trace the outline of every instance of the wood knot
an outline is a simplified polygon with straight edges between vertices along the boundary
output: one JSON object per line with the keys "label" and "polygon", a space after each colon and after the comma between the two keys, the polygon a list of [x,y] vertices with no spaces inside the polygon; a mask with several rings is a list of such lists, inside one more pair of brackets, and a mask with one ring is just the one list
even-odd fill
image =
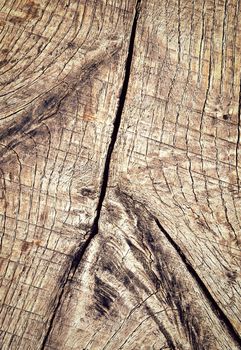
{"label": "wood knot", "polygon": [[30,242],[24,241],[22,244],[21,251],[23,252],[27,252],[30,248],[32,246],[32,242]]}
{"label": "wood knot", "polygon": [[224,120],[228,120],[231,119],[231,116],[227,114],[224,114],[223,117]]}
{"label": "wood knot", "polygon": [[237,271],[228,271],[226,275],[227,275],[228,278],[230,283],[234,283],[236,281],[237,275]]}
{"label": "wood knot", "polygon": [[95,195],[95,191],[89,188],[82,188],[80,192],[82,196],[93,198]]}

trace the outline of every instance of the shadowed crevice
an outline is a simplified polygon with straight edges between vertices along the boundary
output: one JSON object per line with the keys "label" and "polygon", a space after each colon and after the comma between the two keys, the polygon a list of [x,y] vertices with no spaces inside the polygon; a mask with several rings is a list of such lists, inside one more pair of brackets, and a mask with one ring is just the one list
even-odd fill
{"label": "shadowed crevice", "polygon": [[110,142],[108,148],[105,163],[102,179],[99,198],[96,210],[96,215],[92,227],[90,231],[89,236],[85,243],[80,246],[76,252],[73,258],[70,266],[68,270],[63,277],[61,282],[60,293],[51,318],[49,321],[48,329],[47,330],[40,349],[43,350],[47,343],[54,324],[55,318],[63,300],[64,291],[68,281],[73,277],[80,263],[92,240],[98,233],[99,227],[99,221],[102,207],[105,197],[108,184],[109,177],[109,173],[111,158],[116,142],[126,98],[128,87],[131,69],[134,47],[136,32],[137,24],[139,16],[140,10],[141,0],[137,0],[136,4],[134,17],[131,32],[129,44],[128,53],[125,65],[125,73],[123,83],[121,90],[115,119],[113,125],[113,129]]}
{"label": "shadowed crevice", "polygon": [[235,328],[233,326],[229,319],[220,307],[213,297],[209,290],[196,271],[177,243],[176,243],[164,228],[156,217],[153,217],[157,225],[160,230],[165,236],[168,241],[172,246],[175,250],[185,265],[188,271],[197,284],[209,303],[211,308],[217,317],[222,323],[225,327],[228,332],[233,339],[241,347],[241,339]]}
{"label": "shadowed crevice", "polygon": [[236,152],[236,172],[237,178],[238,192],[239,194],[240,188],[240,181],[238,168],[239,166],[239,157],[238,152],[239,154],[240,137],[241,119],[241,78],[240,80],[239,98],[238,115],[237,131],[237,135]]}

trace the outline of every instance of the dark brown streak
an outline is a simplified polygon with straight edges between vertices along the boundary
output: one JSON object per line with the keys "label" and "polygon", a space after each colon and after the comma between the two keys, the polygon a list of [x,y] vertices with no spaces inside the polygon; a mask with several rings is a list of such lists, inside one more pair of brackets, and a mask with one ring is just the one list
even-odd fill
{"label": "dark brown streak", "polygon": [[[5,142],[5,151],[0,151],[0,158],[6,151],[6,149],[12,149],[18,145],[28,134],[32,132],[33,128],[40,124],[45,120],[51,118],[57,114],[61,106],[69,96],[76,88],[80,84],[84,85],[89,78],[96,72],[98,68],[104,61],[104,59],[97,58],[82,68],[80,73],[75,75],[74,77],[70,76],[68,80],[73,78],[74,82],[70,84],[65,80],[49,90],[41,96],[41,100],[37,103],[37,107],[33,108],[27,112],[23,113],[12,122],[5,126],[3,132],[0,128],[0,142]],[[116,49],[112,54],[113,56],[116,52]]]}
{"label": "dark brown streak", "polygon": [[235,342],[241,347],[241,339],[239,335],[226,315],[222,310],[215,300],[207,287],[193,267],[190,262],[176,242],[172,238],[164,228],[156,217],[153,217],[157,225],[160,230],[165,236],[169,242],[176,251],[185,265],[187,269],[197,284],[209,303],[213,311],[225,327],[228,332]]}
{"label": "dark brown streak", "polygon": [[65,288],[69,279],[73,277],[80,263],[90,244],[92,240],[98,233],[98,227],[100,215],[107,188],[109,177],[109,171],[111,159],[120,126],[122,113],[124,108],[126,96],[128,88],[129,81],[131,69],[136,31],[140,10],[141,0],[137,0],[130,38],[129,45],[128,53],[125,66],[125,74],[123,83],[120,95],[119,102],[117,109],[115,121],[114,121],[112,134],[107,153],[100,192],[98,204],[97,203],[96,215],[91,229],[89,233],[89,236],[85,243],[79,247],[74,256],[72,260],[71,264],[69,268],[61,280],[63,281],[60,287],[60,292],[57,303],[55,307],[51,318],[44,338],[40,350],[44,350],[47,343],[54,324],[55,318],[60,307],[61,306]]}

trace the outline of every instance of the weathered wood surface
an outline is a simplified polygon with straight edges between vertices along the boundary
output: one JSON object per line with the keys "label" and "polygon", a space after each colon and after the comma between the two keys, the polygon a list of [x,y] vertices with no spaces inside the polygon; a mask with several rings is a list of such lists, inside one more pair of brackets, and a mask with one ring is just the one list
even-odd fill
{"label": "weathered wood surface", "polygon": [[236,0],[150,1],[119,0],[77,1],[19,1],[1,0],[0,5],[0,74],[1,212],[1,268],[0,343],[2,349],[147,349],[239,349],[241,328],[240,271],[240,104],[240,71],[241,63],[240,2]]}

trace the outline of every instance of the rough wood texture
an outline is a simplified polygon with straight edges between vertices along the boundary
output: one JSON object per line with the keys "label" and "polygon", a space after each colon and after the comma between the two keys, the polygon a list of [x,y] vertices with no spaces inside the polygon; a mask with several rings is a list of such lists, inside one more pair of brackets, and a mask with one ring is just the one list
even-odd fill
{"label": "rough wood texture", "polygon": [[240,236],[241,207],[240,186],[240,77],[241,57],[240,0],[196,0],[190,1],[176,0],[85,0],[21,1],[1,0],[0,5],[0,74],[1,240],[0,347],[4,350],[14,349],[111,350],[187,349],[234,350],[240,348],[241,319]]}

